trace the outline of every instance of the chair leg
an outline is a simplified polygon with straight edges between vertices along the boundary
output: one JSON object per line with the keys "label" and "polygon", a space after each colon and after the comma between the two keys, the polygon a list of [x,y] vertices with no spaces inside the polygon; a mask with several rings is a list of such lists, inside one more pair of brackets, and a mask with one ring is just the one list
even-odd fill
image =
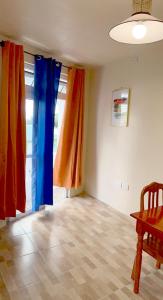
{"label": "chair leg", "polygon": [[136,263],[136,259],[135,257],[133,267],[131,275],[131,279],[134,280],[135,280],[135,273]]}
{"label": "chair leg", "polygon": [[143,236],[142,234],[138,234],[138,235],[137,252],[135,262],[135,269],[134,280],[135,278],[134,285],[134,293],[139,293],[139,285],[141,270],[142,261],[142,257],[143,241]]}
{"label": "chair leg", "polygon": [[161,264],[158,260],[156,263],[156,268],[159,269],[161,268]]}

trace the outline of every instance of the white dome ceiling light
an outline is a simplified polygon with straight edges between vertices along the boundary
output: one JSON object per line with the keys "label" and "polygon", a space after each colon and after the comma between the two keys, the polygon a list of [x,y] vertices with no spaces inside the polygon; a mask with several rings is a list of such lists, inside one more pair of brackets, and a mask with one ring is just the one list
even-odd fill
{"label": "white dome ceiling light", "polygon": [[134,12],[131,17],[127,19],[119,24],[115,26],[110,30],[109,34],[112,39],[119,42],[129,44],[144,44],[151,43],[159,41],[163,39],[163,21],[160,20],[156,18],[151,15],[152,1],[153,0],[133,0],[133,4]]}

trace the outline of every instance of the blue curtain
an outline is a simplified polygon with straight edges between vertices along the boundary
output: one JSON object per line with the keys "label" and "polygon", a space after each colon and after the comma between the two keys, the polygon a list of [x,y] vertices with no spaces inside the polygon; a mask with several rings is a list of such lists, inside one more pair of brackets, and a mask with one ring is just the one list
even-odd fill
{"label": "blue curtain", "polygon": [[39,210],[40,205],[53,205],[53,150],[54,128],[54,124],[55,106],[57,98],[61,69],[62,64],[50,58],[45,58],[41,56],[35,56],[35,66],[34,89],[34,106],[33,129],[33,146],[32,173],[32,210],[34,211]]}

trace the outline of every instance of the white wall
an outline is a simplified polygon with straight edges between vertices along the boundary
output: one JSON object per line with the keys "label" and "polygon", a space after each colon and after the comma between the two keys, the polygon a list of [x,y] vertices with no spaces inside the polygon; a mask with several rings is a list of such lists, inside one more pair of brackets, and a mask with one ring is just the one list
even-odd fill
{"label": "white wall", "polygon": [[[127,214],[139,209],[139,197],[142,187],[152,181],[158,181],[163,182],[163,48],[161,45],[155,48],[155,52],[149,51],[143,54],[138,57],[128,58],[122,61],[114,62],[104,67],[96,69],[92,74],[92,93],[89,104],[89,116],[87,140],[86,175],[85,190],[91,195],[102,201],[107,203],[118,210]],[[111,127],[111,108],[112,90],[116,89],[121,87],[129,87],[131,90],[131,101],[129,117],[129,126],[126,128]],[[129,185],[129,190],[122,190],[120,185],[122,183]]]}

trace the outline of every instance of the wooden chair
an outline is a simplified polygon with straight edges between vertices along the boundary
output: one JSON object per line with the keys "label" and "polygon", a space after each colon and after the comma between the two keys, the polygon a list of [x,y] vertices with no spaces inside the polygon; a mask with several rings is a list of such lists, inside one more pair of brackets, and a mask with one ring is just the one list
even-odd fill
{"label": "wooden chair", "polygon": [[[144,187],[141,193],[140,202],[140,211],[144,211],[146,209],[150,209],[155,208],[161,205],[163,205],[163,184],[158,183],[156,182],[152,182],[152,183]],[[147,233],[146,238],[144,238],[143,243],[143,250],[154,258],[156,259],[156,268],[160,269],[161,265],[162,263],[163,265],[163,245],[158,239],[151,235]],[[134,281],[135,275],[136,265],[136,261],[135,259],[131,277]],[[148,217],[154,217],[152,215]],[[161,193],[161,198],[160,195],[160,191]],[[147,195],[147,200],[146,198]]]}

